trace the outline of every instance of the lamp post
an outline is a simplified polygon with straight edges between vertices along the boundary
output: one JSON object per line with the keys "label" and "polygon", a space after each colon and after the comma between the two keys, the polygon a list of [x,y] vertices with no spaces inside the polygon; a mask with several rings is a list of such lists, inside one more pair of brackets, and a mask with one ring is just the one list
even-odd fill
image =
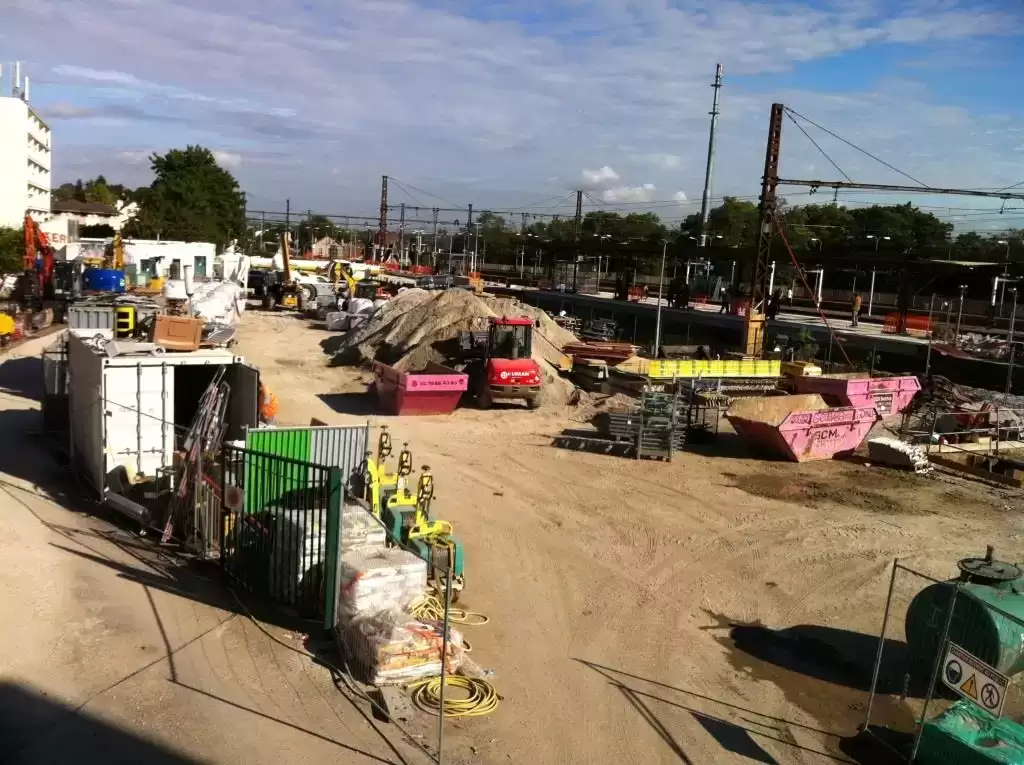
{"label": "lamp post", "polygon": [[1012,377],[1015,355],[1014,334],[1014,330],[1018,291],[1015,286],[1010,290],[1013,294],[1013,301],[1008,338],[1008,342],[1010,349],[1010,356],[1008,366],[1007,377],[1005,387],[1005,393],[1010,394],[1012,386]]}
{"label": "lamp post", "polygon": [[868,316],[872,316],[873,304],[873,300],[875,289],[876,270],[873,266],[872,271],[871,278],[869,295]]}
{"label": "lamp post", "polygon": [[925,376],[930,375],[930,363],[932,352],[932,343],[934,335],[931,321],[933,313],[935,294],[933,293],[930,299],[928,318],[928,325],[929,331],[927,351],[926,357]]}
{"label": "lamp post", "polygon": [[954,346],[956,346],[958,341],[961,326],[964,302],[965,293],[967,286],[962,284],[959,287],[960,291],[958,316],[954,341]]}
{"label": "lamp post", "polygon": [[875,250],[877,254],[879,248],[880,242],[884,240],[886,241],[890,241],[891,237],[887,235],[881,236],[870,234],[864,237],[869,240],[873,240],[875,244]]}
{"label": "lamp post", "polygon": [[1005,261],[1008,262],[1009,260],[1010,242],[1007,238],[1007,240],[997,240],[995,244],[1004,245],[1005,247]]}
{"label": "lamp post", "polygon": [[1018,289],[1014,287],[1010,289],[1013,295],[1013,301],[1010,320],[1008,336],[1008,343],[1012,346],[1014,338],[1015,328],[1015,320],[1017,305]]}
{"label": "lamp post", "polygon": [[661,326],[663,285],[667,250],[667,240],[663,242],[659,281],[658,301],[656,317],[656,331],[654,343],[654,358],[658,359],[660,350]]}
{"label": "lamp post", "polygon": [[818,245],[819,253],[822,251],[823,245],[822,241],[818,237],[813,237],[809,239],[809,241]]}

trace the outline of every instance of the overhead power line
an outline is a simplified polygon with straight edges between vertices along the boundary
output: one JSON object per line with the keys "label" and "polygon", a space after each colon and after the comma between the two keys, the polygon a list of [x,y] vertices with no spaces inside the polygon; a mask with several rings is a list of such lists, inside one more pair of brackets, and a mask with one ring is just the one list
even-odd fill
{"label": "overhead power line", "polygon": [[787,115],[791,121],[826,159],[847,181],[852,181],[852,179],[832,158],[810,135],[787,109]]}
{"label": "overhead power line", "polygon": [[860,147],[848,140],[788,107],[784,107],[787,112],[792,116],[799,117],[807,122],[866,156],[876,161],[897,173],[913,181],[923,187],[928,185],[917,179],[874,154]]}

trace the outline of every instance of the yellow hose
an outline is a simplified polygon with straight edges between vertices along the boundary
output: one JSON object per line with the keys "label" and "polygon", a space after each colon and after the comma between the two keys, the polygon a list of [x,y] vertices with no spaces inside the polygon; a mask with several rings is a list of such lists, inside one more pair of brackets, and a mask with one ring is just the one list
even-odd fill
{"label": "yellow hose", "polygon": [[[436,621],[444,621],[444,603],[434,595],[427,594],[414,601],[410,608],[411,614],[419,619],[426,619]],[[483,626],[489,622],[489,617],[483,614],[452,606],[449,610],[449,618],[451,622],[467,626]]]}
{"label": "yellow hose", "polygon": [[[495,711],[499,703],[499,697],[493,686],[485,680],[448,674],[445,678],[445,689],[444,716],[448,718],[485,716]],[[414,705],[422,711],[436,716],[440,714],[441,705],[440,701],[441,677],[434,677],[413,683],[408,686]],[[451,698],[451,689],[458,689],[468,693],[468,698]]]}

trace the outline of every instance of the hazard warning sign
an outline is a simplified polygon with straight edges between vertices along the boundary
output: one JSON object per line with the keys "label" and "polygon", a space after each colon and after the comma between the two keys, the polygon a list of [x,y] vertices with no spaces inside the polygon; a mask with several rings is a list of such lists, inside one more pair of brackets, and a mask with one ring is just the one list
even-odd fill
{"label": "hazard warning sign", "polygon": [[956,644],[949,642],[941,670],[942,681],[948,687],[997,717],[1001,716],[1009,679]]}

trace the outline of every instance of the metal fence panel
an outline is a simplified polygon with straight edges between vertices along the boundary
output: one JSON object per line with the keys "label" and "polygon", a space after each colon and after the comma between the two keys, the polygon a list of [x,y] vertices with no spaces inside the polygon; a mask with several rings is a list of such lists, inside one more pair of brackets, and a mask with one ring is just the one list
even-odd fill
{"label": "metal fence panel", "polygon": [[[1016,673],[1024,668],[1024,620],[992,603],[1002,593],[985,584],[957,580],[941,581],[895,562],[881,633],[864,730],[892,748],[907,762],[912,762],[922,746],[932,752],[948,746],[951,740],[937,730],[933,721],[956,704],[971,705],[943,682],[943,666],[948,643],[954,643],[1011,678],[1004,705],[1003,717],[1019,720],[1024,713],[1024,680]],[[980,707],[971,707],[970,714],[987,715]]]}
{"label": "metal fence panel", "polygon": [[264,428],[249,430],[246,435],[246,449],[266,454],[275,454],[321,466],[340,468],[346,484],[354,472],[358,470],[364,459],[369,437],[369,423],[357,426],[320,426]]}
{"label": "metal fence panel", "polygon": [[334,592],[336,567],[332,557],[336,548],[343,491],[341,474],[338,469],[276,455],[225,446],[222,453],[223,485],[221,495],[223,506],[220,555],[222,568],[232,580],[283,605],[295,608],[300,614],[316,618],[327,617],[333,621],[333,606],[326,595]]}

